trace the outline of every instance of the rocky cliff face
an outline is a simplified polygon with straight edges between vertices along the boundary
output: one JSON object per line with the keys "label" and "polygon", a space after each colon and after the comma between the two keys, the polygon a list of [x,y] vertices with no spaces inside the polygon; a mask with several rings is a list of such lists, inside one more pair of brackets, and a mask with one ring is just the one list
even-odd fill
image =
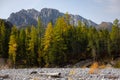
{"label": "rocky cliff face", "polygon": [[37,17],[39,16],[39,12],[33,9],[26,10],[22,9],[21,11],[14,13],[13,12],[7,20],[11,22],[13,24],[19,27],[22,26],[35,25],[37,24]]}
{"label": "rocky cliff face", "polygon": [[[40,12],[34,9],[30,9],[26,10],[23,9],[18,12],[14,13],[11,14],[7,20],[11,22],[13,24],[19,27],[23,26],[36,25],[37,24],[37,20],[39,16],[40,17],[44,25],[45,25],[49,24],[47,23],[51,21],[54,23],[55,23],[56,19],[59,17],[64,15],[64,13],[62,13],[55,9],[47,8],[42,8]],[[78,15],[74,15],[70,14],[70,15],[72,19],[71,23],[72,22],[74,22],[74,23],[76,26],[79,20],[83,22],[84,23],[85,23],[89,26],[97,26],[97,24],[90,20],[88,20]]]}
{"label": "rocky cliff face", "polygon": [[39,16],[44,24],[45,25],[49,23],[51,20],[54,24],[56,20],[58,17],[65,15],[64,14],[59,12],[58,10],[46,8],[43,8],[40,12]]}

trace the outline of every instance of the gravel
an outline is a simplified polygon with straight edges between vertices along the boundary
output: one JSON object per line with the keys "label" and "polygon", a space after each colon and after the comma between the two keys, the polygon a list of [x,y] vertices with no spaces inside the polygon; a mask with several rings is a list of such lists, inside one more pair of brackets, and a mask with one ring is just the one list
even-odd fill
{"label": "gravel", "polygon": [[[8,69],[0,70],[0,76],[0,80],[120,80],[120,69],[109,68],[105,69],[98,69],[97,68],[96,73],[92,74],[89,74],[89,70],[91,69],[87,68],[33,68],[31,69]],[[61,76],[59,77],[54,77],[43,75],[38,74],[41,73],[61,73]],[[1,76],[5,76],[3,75],[8,75],[8,77],[1,77]],[[33,73],[33,75],[32,73],[31,75],[32,71]],[[36,73],[34,73],[34,72],[38,72]]]}

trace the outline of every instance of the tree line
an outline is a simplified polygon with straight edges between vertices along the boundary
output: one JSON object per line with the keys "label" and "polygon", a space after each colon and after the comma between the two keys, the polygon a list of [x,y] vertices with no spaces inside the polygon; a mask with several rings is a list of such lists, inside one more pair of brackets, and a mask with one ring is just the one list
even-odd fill
{"label": "tree line", "polygon": [[6,28],[4,21],[0,20],[0,57],[6,58],[10,61],[12,65],[17,66],[22,65],[25,67],[30,67],[34,66],[43,67],[53,67],[57,66],[61,67],[68,64],[73,64],[80,61],[80,60],[90,58],[96,61],[106,60],[107,59],[112,60],[117,57],[120,56],[120,29],[118,26],[119,21],[118,19],[114,20],[111,32],[105,29],[98,30],[94,27],[89,27],[85,24],[79,21],[77,26],[74,26],[76,25],[70,23],[71,19],[69,15],[67,13],[66,15],[57,19],[54,25],[53,26],[52,22],[48,23],[47,27],[45,28],[40,19],[39,17],[38,20],[38,24],[35,26],[31,26],[27,27],[24,29],[19,29],[15,26],[14,26],[10,29]]}

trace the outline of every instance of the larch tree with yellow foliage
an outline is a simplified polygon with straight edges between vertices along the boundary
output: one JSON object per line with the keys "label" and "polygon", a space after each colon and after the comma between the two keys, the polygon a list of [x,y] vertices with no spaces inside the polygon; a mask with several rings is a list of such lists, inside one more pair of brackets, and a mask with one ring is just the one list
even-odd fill
{"label": "larch tree with yellow foliage", "polygon": [[46,65],[49,65],[49,59],[50,49],[52,44],[53,36],[53,27],[51,22],[49,23],[48,23],[45,33],[43,40],[44,50],[45,61]]}
{"label": "larch tree with yellow foliage", "polygon": [[9,58],[12,63],[14,66],[15,67],[16,60],[16,56],[17,46],[17,39],[16,34],[17,36],[17,30],[15,26],[12,28],[11,36],[10,34],[9,48],[9,53],[8,51],[9,55]]}
{"label": "larch tree with yellow foliage", "polygon": [[28,57],[29,55],[29,59],[30,63],[29,61],[30,65],[35,65],[35,64],[37,60],[36,55],[37,57],[37,52],[35,50],[37,43],[36,44],[37,40],[37,31],[35,27],[33,26],[31,27],[30,38],[28,46],[29,45],[28,49],[29,53]]}

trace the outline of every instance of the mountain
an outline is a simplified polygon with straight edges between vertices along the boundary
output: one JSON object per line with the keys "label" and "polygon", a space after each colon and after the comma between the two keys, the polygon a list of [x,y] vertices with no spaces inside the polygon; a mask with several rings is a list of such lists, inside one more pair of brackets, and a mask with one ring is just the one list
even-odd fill
{"label": "mountain", "polygon": [[103,22],[96,27],[99,29],[104,29],[111,30],[113,25],[111,22]]}
{"label": "mountain", "polygon": [[[37,20],[39,16],[40,17],[44,25],[47,25],[51,20],[54,24],[56,20],[58,17],[65,15],[63,14],[65,13],[62,13],[55,9],[48,8],[45,8],[41,9],[41,11],[38,11],[34,9],[30,9],[26,10],[23,9],[18,12],[14,13],[13,13],[9,16],[7,20],[10,21],[10,22],[18,27],[24,26],[35,25],[37,24]],[[94,22],[90,20],[88,20],[78,15],[74,15],[70,14],[71,19],[72,18],[70,22],[74,22],[75,25],[77,25],[79,20],[84,23],[85,23],[89,26],[96,26],[98,25]]]}
{"label": "mountain", "polygon": [[38,24],[37,23],[37,17],[39,16],[39,12],[33,9],[26,10],[22,9],[21,11],[14,13],[13,12],[7,20],[11,22],[13,24],[20,27],[21,26],[34,25]]}

